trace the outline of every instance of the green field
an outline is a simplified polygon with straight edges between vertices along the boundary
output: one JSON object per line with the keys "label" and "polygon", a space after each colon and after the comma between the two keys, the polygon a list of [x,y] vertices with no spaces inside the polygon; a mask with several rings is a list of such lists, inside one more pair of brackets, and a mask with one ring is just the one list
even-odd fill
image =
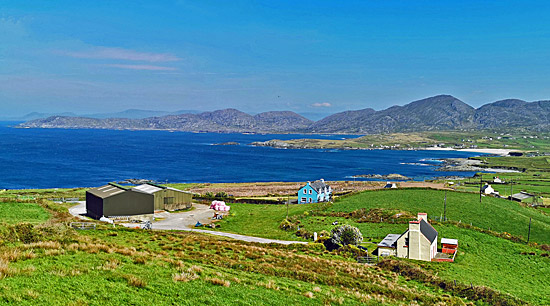
{"label": "green field", "polygon": [[[502,199],[484,197],[480,205],[479,194],[447,191],[447,216],[450,222],[433,222],[441,237],[459,239],[459,253],[454,263],[436,263],[401,260],[397,261],[420,269],[431,281],[412,275],[402,276],[385,267],[379,268],[356,263],[350,252],[327,252],[321,244],[285,246],[247,243],[199,234],[171,232],[151,232],[101,226],[91,231],[75,231],[66,227],[66,204],[57,205],[40,199],[40,204],[26,203],[22,199],[0,204],[0,210],[4,221],[0,233],[0,304],[15,305],[110,305],[154,303],[164,305],[225,304],[229,301],[244,305],[256,305],[260,300],[266,305],[316,305],[320,304],[343,305],[407,305],[414,299],[419,305],[462,305],[471,297],[470,284],[487,295],[476,296],[476,305],[491,305],[503,300],[499,296],[479,288],[489,287],[514,296],[505,303],[516,305],[515,298],[537,305],[550,305],[550,253],[537,245],[550,243],[550,216],[537,209]],[[365,239],[363,245],[373,252],[377,244],[387,233],[401,233],[408,227],[407,222],[419,212],[427,212],[432,219],[443,214],[444,190],[405,189],[368,191],[339,198],[334,204],[288,205],[290,221],[306,232],[331,231],[334,221],[359,227]],[[219,230],[268,238],[306,241],[296,235],[295,230],[285,231],[278,228],[287,215],[287,205],[231,204],[231,214],[221,221]],[[531,244],[525,243],[529,218],[532,219]],[[41,199],[50,196],[49,190],[44,196],[36,189],[35,197]],[[18,221],[36,224],[29,228]],[[455,280],[461,289],[452,289]],[[12,191],[14,195],[21,196],[22,192]],[[67,194],[78,190],[62,190]],[[394,218],[398,212],[402,217]]]}
{"label": "green field", "polygon": [[9,202],[5,203],[0,203],[0,222],[4,222],[10,224],[22,222],[35,223],[40,223],[46,221],[50,216],[50,214],[40,206],[36,204],[32,203]]}
{"label": "green field", "polygon": [[[301,240],[297,236],[290,232],[283,231],[278,229],[279,224],[285,219],[287,211],[286,205],[269,205],[236,203],[238,204],[231,204],[231,210],[230,217],[223,219],[219,223],[221,226],[220,230],[223,231],[274,239],[291,240]],[[289,216],[302,214],[309,210],[315,209],[316,204],[303,204],[299,205],[288,205]]]}
{"label": "green field", "polygon": [[29,241],[15,241],[4,235],[0,250],[0,305],[133,305],[142,304],[169,305],[226,304],[249,305],[317,305],[321,304],[344,305],[408,305],[413,299],[420,305],[464,305],[465,300],[451,291],[445,291],[433,285],[407,280],[399,275],[355,262],[335,254],[329,256],[320,245],[301,246],[257,245],[192,233],[156,232],[99,226],[97,230],[78,232],[61,225],[35,228],[25,235]]}
{"label": "green field", "polygon": [[[527,237],[529,217],[533,219],[531,237],[531,241],[548,244],[550,240],[550,217],[533,208],[525,207],[516,202],[488,197],[484,197],[480,205],[478,194],[447,191],[447,217],[454,222],[434,224],[441,237],[454,238],[459,240],[460,250],[455,263],[430,263],[414,262],[446,279],[463,283],[491,287],[536,304],[545,305],[550,303],[550,278],[545,277],[550,271],[550,260],[546,252],[524,242],[515,242],[501,237]],[[399,212],[412,216],[419,212],[426,212],[431,216],[441,216],[443,212],[444,191],[425,189],[399,189],[389,190],[368,191],[339,199],[331,207],[319,210],[320,204],[311,204],[302,212],[296,208],[291,219],[300,221],[300,226],[310,232],[330,231],[333,227],[332,222],[337,221],[341,224],[350,224],[359,228],[363,234],[367,246],[371,252],[376,248],[375,244],[389,233],[403,233],[407,228],[407,223],[402,220],[389,218],[381,221],[358,223],[357,219],[348,215],[336,216],[340,213],[349,213],[362,209],[379,209],[393,213]],[[241,226],[246,213],[256,214],[260,213],[284,218],[286,211],[284,206],[243,205],[233,205],[237,212],[223,223],[222,230],[273,238],[301,240],[292,233],[278,229],[280,218],[262,218],[257,224],[263,228],[263,234],[257,229],[251,229]],[[456,226],[459,220],[463,227]]]}
{"label": "green field", "polygon": [[469,148],[473,146],[476,148],[482,148],[513,149],[525,151],[533,151],[550,152],[549,133],[536,133],[520,132],[508,134],[493,132],[495,131],[472,131],[468,132],[456,131],[427,131],[425,132],[402,133],[376,134],[342,140],[310,139],[296,139],[284,141],[289,144],[295,145],[299,147],[318,148],[391,148],[396,149],[433,147],[435,145],[447,148]]}

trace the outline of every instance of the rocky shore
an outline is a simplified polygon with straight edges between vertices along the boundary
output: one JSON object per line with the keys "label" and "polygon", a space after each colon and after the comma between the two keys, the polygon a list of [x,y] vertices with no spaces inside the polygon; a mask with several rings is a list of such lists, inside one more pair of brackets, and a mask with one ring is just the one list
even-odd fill
{"label": "rocky shore", "polygon": [[361,175],[355,175],[351,177],[358,178],[367,178],[371,179],[390,180],[395,180],[404,181],[411,180],[413,179],[408,177],[400,174],[390,174],[386,175],[374,174],[365,174]]}
{"label": "rocky shore", "polygon": [[502,173],[507,172],[513,173],[514,172],[521,172],[514,169],[500,169],[483,167],[482,161],[480,160],[464,158],[448,158],[442,160],[443,164],[435,171],[449,171],[462,172],[460,171],[467,172],[498,172]]}

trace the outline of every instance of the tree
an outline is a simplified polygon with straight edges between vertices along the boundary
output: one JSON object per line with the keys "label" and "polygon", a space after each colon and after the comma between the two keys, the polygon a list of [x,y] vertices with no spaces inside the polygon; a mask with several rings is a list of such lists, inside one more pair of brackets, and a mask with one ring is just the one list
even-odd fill
{"label": "tree", "polygon": [[349,225],[343,225],[335,227],[331,231],[331,241],[332,243],[345,246],[346,245],[358,245],[363,241],[363,237],[359,229],[353,226]]}

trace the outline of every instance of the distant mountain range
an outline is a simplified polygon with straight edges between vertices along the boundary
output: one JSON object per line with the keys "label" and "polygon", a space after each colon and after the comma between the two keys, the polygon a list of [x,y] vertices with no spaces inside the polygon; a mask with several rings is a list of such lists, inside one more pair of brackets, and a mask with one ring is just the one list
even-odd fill
{"label": "distant mountain range", "polygon": [[106,113],[99,113],[79,115],[71,112],[57,113],[45,113],[33,112],[20,117],[10,117],[0,118],[0,119],[8,121],[26,121],[45,118],[56,116],[75,117],[81,117],[101,119],[112,118],[140,119],[151,117],[165,116],[169,115],[192,114],[197,114],[201,111],[193,110],[181,110],[173,112],[163,111],[148,110],[134,109],[129,109],[120,112]]}
{"label": "distant mountain range", "polygon": [[393,106],[385,110],[377,111],[369,108],[360,110],[337,113],[317,121],[313,121],[293,112],[287,111],[276,111],[250,115],[235,109],[227,109],[210,112],[198,113],[174,114],[143,118],[110,118],[104,119],[98,118],[63,116],[53,116],[43,119],[32,120],[19,125],[19,127],[38,128],[82,128],[105,129],[151,129],[202,132],[241,132],[272,133],[276,132],[287,133],[291,132],[302,133],[344,133],[367,134],[444,130],[495,129],[511,129],[550,130],[550,101],[529,102],[513,99],[498,101],[484,105],[476,109],[454,97],[449,95],[440,95],[408,103],[403,106]]}

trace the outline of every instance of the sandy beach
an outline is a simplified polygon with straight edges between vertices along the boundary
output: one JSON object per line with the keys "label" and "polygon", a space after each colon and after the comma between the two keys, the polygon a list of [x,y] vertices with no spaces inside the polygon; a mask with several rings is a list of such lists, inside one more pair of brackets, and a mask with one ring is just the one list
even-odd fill
{"label": "sandy beach", "polygon": [[433,150],[452,151],[456,151],[471,152],[480,153],[493,154],[498,155],[505,156],[509,155],[510,152],[514,152],[519,150],[507,149],[492,149],[488,148],[484,149],[455,149],[451,148],[431,147],[427,147],[426,150]]}

